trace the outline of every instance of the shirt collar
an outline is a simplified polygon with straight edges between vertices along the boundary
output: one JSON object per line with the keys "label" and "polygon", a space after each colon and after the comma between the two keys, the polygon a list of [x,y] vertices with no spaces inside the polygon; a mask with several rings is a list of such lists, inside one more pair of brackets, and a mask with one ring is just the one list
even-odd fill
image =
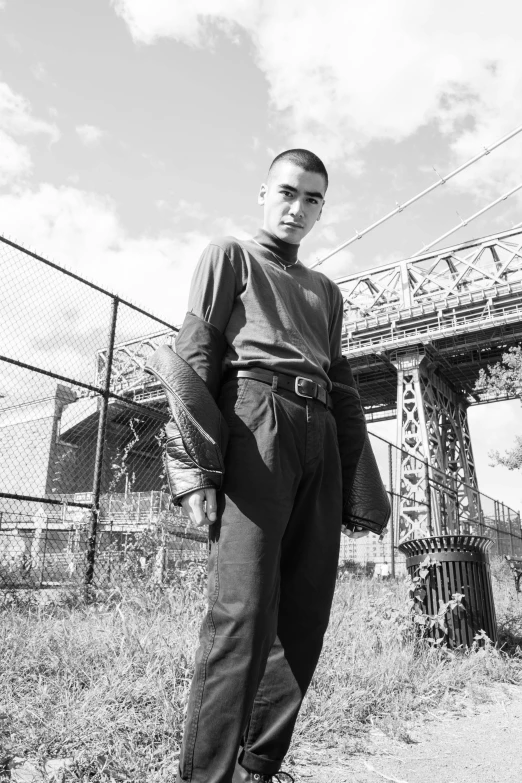
{"label": "shirt collar", "polygon": [[258,231],[254,238],[257,243],[281,259],[284,264],[288,265],[296,263],[298,259],[299,245],[286,242],[282,240],[261,228]]}

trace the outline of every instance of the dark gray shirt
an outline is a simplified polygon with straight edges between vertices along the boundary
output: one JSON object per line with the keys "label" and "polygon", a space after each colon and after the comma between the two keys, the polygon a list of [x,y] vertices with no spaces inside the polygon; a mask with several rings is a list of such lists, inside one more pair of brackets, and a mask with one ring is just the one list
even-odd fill
{"label": "dark gray shirt", "polygon": [[253,240],[239,241],[231,236],[215,240],[205,248],[194,274],[189,297],[189,312],[209,323],[225,336],[226,344],[223,369],[261,367],[295,376],[303,375],[329,388],[328,371],[332,362],[341,357],[342,297],[339,288],[327,276],[306,267],[298,261],[284,269],[282,262],[297,255],[297,246],[290,246],[262,231]]}

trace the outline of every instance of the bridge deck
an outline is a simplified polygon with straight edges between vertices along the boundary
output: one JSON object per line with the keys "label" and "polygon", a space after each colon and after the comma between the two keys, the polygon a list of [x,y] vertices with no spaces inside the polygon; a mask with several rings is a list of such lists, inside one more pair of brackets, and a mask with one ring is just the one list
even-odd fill
{"label": "bridge deck", "polygon": [[433,367],[439,367],[448,381],[473,404],[492,401],[493,397],[486,389],[478,393],[473,390],[481,368],[498,361],[509,346],[522,342],[522,232],[520,228],[362,272],[338,280],[345,300],[345,315],[343,347],[352,364],[366,410],[372,419],[394,417],[396,406],[396,372],[393,361],[402,354],[421,351],[429,355]]}
{"label": "bridge deck", "polygon": [[[522,343],[522,229],[518,228],[409,259],[385,265],[338,279],[345,302],[343,350],[350,359],[368,416],[377,419],[394,417],[396,410],[396,370],[393,362],[402,354],[420,351],[428,354],[433,367],[439,367],[455,390],[465,395],[472,405],[496,399],[486,389],[478,393],[473,390],[481,368],[498,361],[509,346]],[[173,342],[174,332],[163,332],[120,343],[114,350],[113,389],[145,403],[152,403],[162,396],[154,382],[144,377],[142,368],[148,355],[161,344]],[[104,377],[106,353],[103,349],[97,356],[97,383]]]}

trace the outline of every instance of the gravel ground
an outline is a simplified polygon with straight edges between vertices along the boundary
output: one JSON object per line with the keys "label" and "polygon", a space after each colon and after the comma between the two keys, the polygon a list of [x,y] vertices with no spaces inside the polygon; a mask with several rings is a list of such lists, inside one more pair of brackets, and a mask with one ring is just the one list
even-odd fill
{"label": "gravel ground", "polygon": [[[294,756],[295,766],[290,769],[300,783],[381,783],[386,780],[395,783],[522,783],[522,687],[504,686],[495,692],[495,702],[479,707],[463,707],[460,714],[440,712],[411,728],[408,742],[393,740],[379,731],[373,731],[368,741],[352,754],[339,756],[338,751],[321,747],[300,745]],[[19,759],[20,766],[0,778],[18,783],[58,783],[62,778],[61,770],[69,764],[70,760],[56,760],[50,763],[45,775],[30,762]],[[357,740],[353,745],[362,744]]]}
{"label": "gravel ground", "polygon": [[461,714],[439,713],[412,727],[410,743],[392,740],[379,732],[373,732],[366,748],[352,755],[338,756],[336,751],[301,746],[295,758],[297,775],[301,781],[312,783],[381,783],[386,780],[395,783],[522,783],[522,687],[505,686],[495,693],[495,702],[486,705],[464,708]]}

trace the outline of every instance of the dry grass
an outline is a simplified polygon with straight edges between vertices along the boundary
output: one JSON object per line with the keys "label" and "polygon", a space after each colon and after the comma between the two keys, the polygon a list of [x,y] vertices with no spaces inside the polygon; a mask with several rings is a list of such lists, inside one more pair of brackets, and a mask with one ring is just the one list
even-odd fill
{"label": "dry grass", "polygon": [[[66,773],[66,780],[120,780],[162,783],[173,779],[193,658],[204,602],[196,571],[165,591],[130,588],[87,606],[70,595],[44,606],[31,599],[4,598],[0,621],[0,733],[0,757],[25,756],[34,759],[73,757],[75,765]],[[466,654],[434,650],[414,639],[407,617],[405,587],[399,582],[378,582],[353,577],[339,583],[330,629],[319,666],[296,730],[294,746],[319,742],[349,751],[351,738],[361,737],[373,724],[406,740],[411,719],[435,708],[453,709],[463,698],[486,701],[494,683],[522,683],[522,603],[518,603],[508,574],[502,565],[494,564],[494,584],[504,653],[490,647]]]}

